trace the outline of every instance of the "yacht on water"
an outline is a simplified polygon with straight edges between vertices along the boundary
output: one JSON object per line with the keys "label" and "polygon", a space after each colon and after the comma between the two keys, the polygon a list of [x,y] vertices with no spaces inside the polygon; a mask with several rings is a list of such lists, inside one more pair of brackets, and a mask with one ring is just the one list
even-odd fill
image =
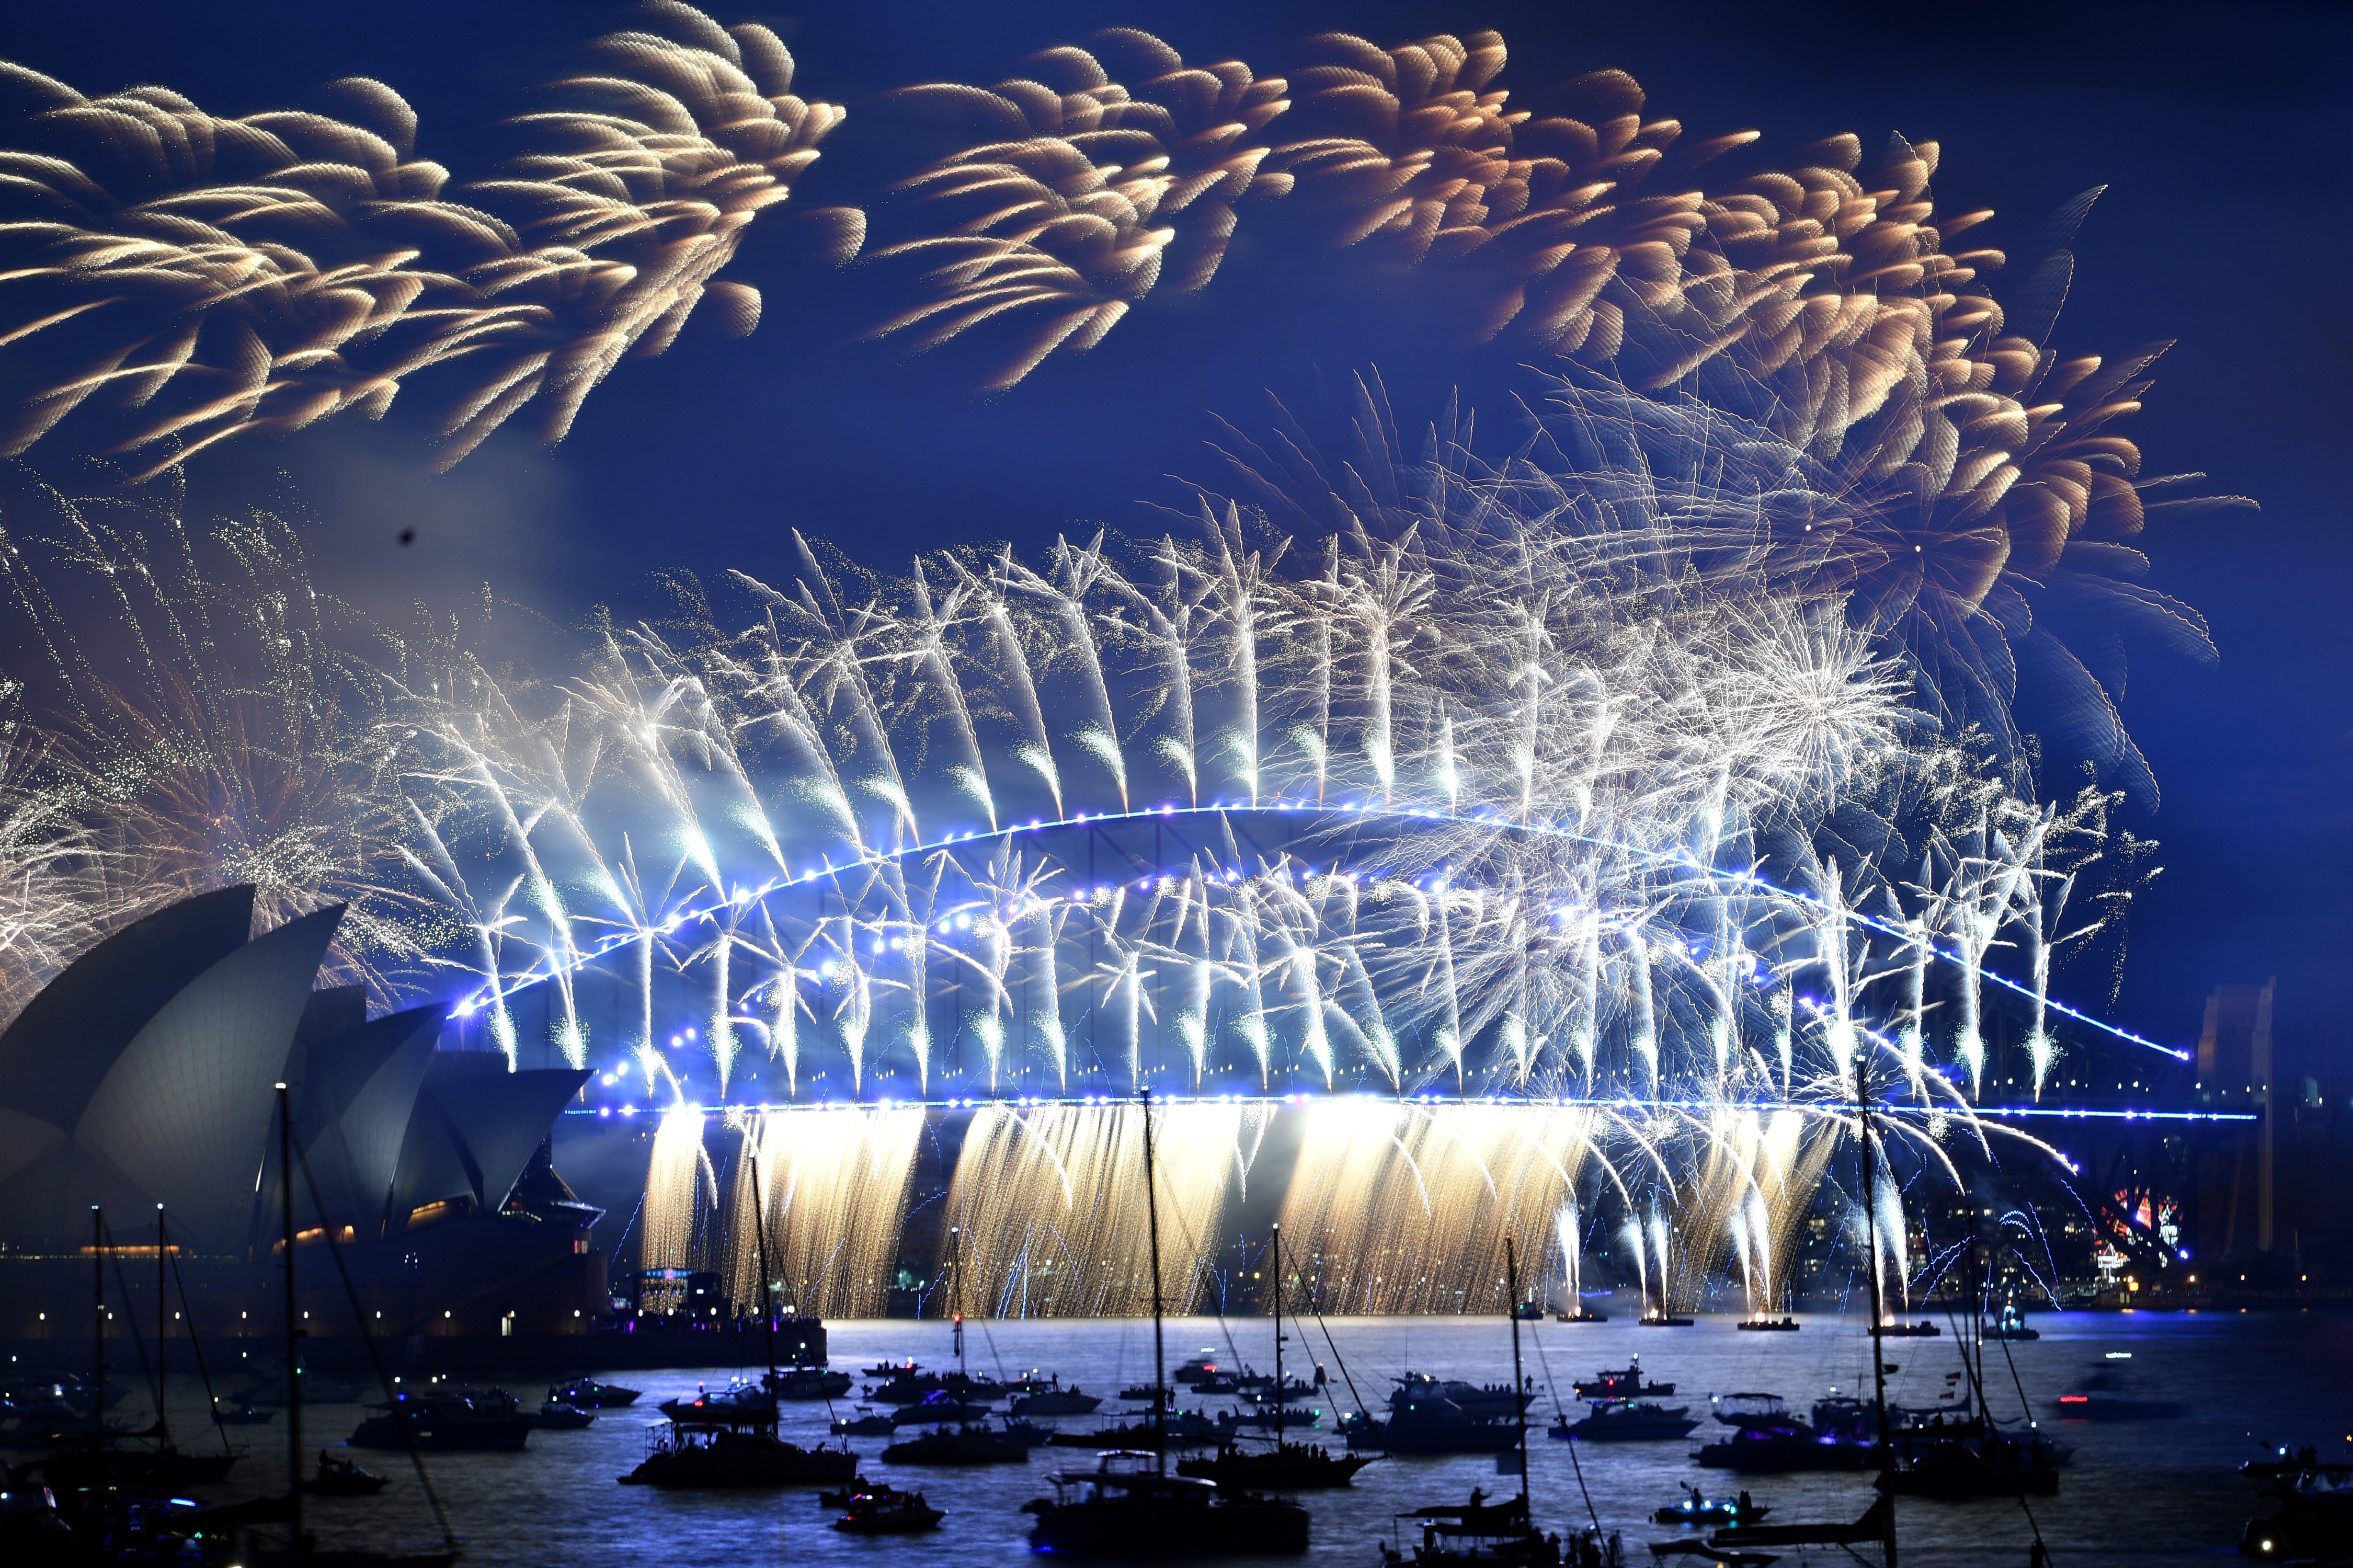
{"label": "yacht on water", "polygon": [[1139,1095],[1144,1121],[1142,1140],[1154,1313],[1154,1380],[1151,1390],[1152,1451],[1120,1450],[1100,1454],[1095,1469],[1056,1472],[1050,1477],[1055,1494],[1024,1505],[1037,1518],[1029,1540],[1039,1552],[1120,1559],[1253,1556],[1303,1552],[1308,1544],[1310,1512],[1295,1501],[1229,1489],[1211,1479],[1169,1473],[1166,1419],[1168,1401],[1163,1350],[1164,1311],[1159,1249],[1151,1092]]}

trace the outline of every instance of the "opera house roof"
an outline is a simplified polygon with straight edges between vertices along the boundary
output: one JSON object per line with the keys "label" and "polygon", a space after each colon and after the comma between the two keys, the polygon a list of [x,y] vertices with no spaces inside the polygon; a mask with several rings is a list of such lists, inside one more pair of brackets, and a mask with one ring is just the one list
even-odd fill
{"label": "opera house roof", "polygon": [[569,1070],[512,1072],[501,1054],[438,1050],[444,1010],[431,1005],[370,1019],[361,988],[313,989],[343,910],[332,906],[253,936],[253,889],[240,886],[198,895],[157,910],[100,942],[46,986],[0,1035],[0,1237],[20,1243],[79,1240],[92,1204],[170,1212],[174,1233],[203,1252],[243,1253],[253,1237],[257,1213],[277,1203],[274,1083],[292,1088],[294,1130],[317,1187],[296,1194],[307,1224],[328,1222],[363,1239],[395,1235],[428,1205],[462,1202],[479,1214],[496,1210],[586,1074]]}

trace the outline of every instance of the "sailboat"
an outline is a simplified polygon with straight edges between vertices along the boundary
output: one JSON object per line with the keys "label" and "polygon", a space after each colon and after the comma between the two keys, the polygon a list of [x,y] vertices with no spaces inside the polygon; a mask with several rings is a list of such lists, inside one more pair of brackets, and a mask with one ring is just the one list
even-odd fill
{"label": "sailboat", "polygon": [[[168,1228],[163,1205],[156,1205],[158,1231],[157,1365],[154,1385],[155,1418],[144,1432],[123,1433],[107,1430],[101,1416],[92,1426],[89,1449],[55,1454],[41,1462],[42,1475],[51,1485],[63,1488],[168,1489],[223,1481],[242,1455],[233,1450],[216,1455],[188,1454],[175,1446],[170,1434],[164,1373],[169,1334],[164,1283],[169,1254]],[[102,1410],[106,1401],[104,1270],[115,1250],[100,1207],[93,1205],[93,1257],[96,1261],[94,1318],[98,1333],[93,1408]],[[153,1447],[116,1447],[117,1438],[152,1439]]]}
{"label": "sailboat", "polygon": [[1150,1394],[1154,1450],[1103,1452],[1095,1469],[1050,1474],[1056,1495],[1024,1505],[1038,1519],[1029,1541],[1039,1552],[1118,1559],[1256,1556],[1306,1550],[1310,1514],[1295,1501],[1229,1490],[1212,1479],[1168,1473],[1166,1420],[1168,1404],[1151,1096],[1149,1089],[1140,1092],[1154,1314],[1155,1377]]}
{"label": "sailboat", "polygon": [[[670,1489],[765,1489],[846,1483],[857,1475],[858,1456],[846,1447],[807,1449],[777,1436],[775,1310],[766,1299],[769,1276],[764,1216],[754,1210],[767,1368],[762,1383],[687,1401],[668,1401],[661,1407],[670,1425],[654,1431],[643,1460],[618,1482]],[[757,1143],[747,1142],[756,1204],[764,1189],[757,1173]]]}
{"label": "sailboat", "polygon": [[1266,1449],[1246,1449],[1237,1441],[1223,1442],[1214,1457],[1187,1458],[1177,1465],[1179,1476],[1209,1479],[1225,1488],[1266,1488],[1279,1490],[1324,1489],[1350,1486],[1356,1472],[1375,1460],[1376,1456],[1347,1452],[1336,1458],[1322,1446],[1283,1440],[1288,1389],[1283,1378],[1282,1354],[1287,1337],[1283,1331],[1282,1289],[1284,1279],[1279,1223],[1270,1228],[1275,1282],[1274,1358],[1270,1403],[1273,1447]]}
{"label": "sailboat", "polygon": [[[414,1552],[387,1552],[362,1548],[321,1548],[304,1526],[303,1429],[303,1380],[297,1374],[287,1378],[287,1537],[282,1546],[248,1551],[243,1562],[285,1568],[450,1568],[459,1554],[459,1542],[443,1521],[443,1549]],[[296,1296],[296,1233],[293,1199],[295,1170],[288,1084],[276,1083],[280,1166],[280,1209],[284,1275],[285,1355],[290,1371],[298,1368],[301,1333]],[[352,1300],[364,1337],[369,1333],[354,1296]],[[333,1247],[332,1227],[328,1228],[328,1246]]]}
{"label": "sailboat", "polygon": [[[1889,1434],[1895,1462],[1880,1472],[1880,1489],[1892,1494],[1955,1500],[2057,1494],[2063,1447],[2036,1433],[2023,1437],[2002,1432],[1991,1417],[1984,1376],[1984,1321],[1978,1302],[1971,1301],[1971,1317],[1979,1325],[1974,1361],[1966,1331],[1957,1331],[1963,1373],[1968,1380],[1971,1407],[1966,1418],[1947,1424],[1940,1415],[1932,1426],[1916,1423]],[[1974,1279],[1977,1239],[1972,1236],[1964,1272]]]}
{"label": "sailboat", "polygon": [[[1482,1489],[1474,1489],[1466,1503],[1427,1506],[1394,1516],[1396,1540],[1380,1543],[1384,1564],[1398,1568],[1409,1561],[1421,1568],[1557,1568],[1561,1561],[1561,1539],[1540,1532],[1533,1521],[1528,1487],[1525,1401],[1517,1401],[1514,1458],[1522,1486],[1516,1497],[1489,1503]],[[1514,1387],[1524,1386],[1518,1311],[1510,1310]],[[1515,1249],[1506,1237],[1507,1280],[1512,1303],[1519,1301]],[[1402,1538],[1409,1520],[1419,1527],[1421,1538],[1409,1552]]]}

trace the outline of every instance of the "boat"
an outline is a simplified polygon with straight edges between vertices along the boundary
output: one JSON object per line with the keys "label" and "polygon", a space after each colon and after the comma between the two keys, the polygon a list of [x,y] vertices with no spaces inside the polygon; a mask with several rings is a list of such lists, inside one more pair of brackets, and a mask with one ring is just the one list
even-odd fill
{"label": "boat", "polygon": [[552,1398],[543,1403],[537,1416],[537,1423],[543,1429],[573,1430],[585,1429],[596,1420],[596,1413]]}
{"label": "boat", "polygon": [[650,1429],[647,1449],[638,1468],[619,1479],[620,1484],[650,1486],[664,1489],[777,1489],[844,1482],[856,1476],[858,1456],[843,1448],[805,1448],[775,1436],[774,1431],[675,1422],[670,1427]]}
{"label": "boat", "polygon": [[1684,1526],[1730,1526],[1759,1523],[1772,1511],[1769,1506],[1754,1503],[1744,1489],[1736,1499],[1707,1499],[1697,1487],[1685,1487],[1686,1496],[1680,1501],[1658,1509],[1652,1515],[1655,1523]]}
{"label": "boat", "polygon": [[316,1475],[304,1483],[306,1490],[316,1496],[364,1496],[378,1493],[388,1484],[388,1479],[364,1469],[354,1462],[321,1450]]}
{"label": "boat", "polygon": [[521,1409],[512,1394],[494,1389],[396,1393],[393,1401],[374,1406],[384,1413],[364,1417],[347,1440],[348,1447],[383,1450],[410,1447],[438,1451],[522,1451],[540,1418]]}
{"label": "boat", "polygon": [[1878,1331],[1878,1338],[1940,1337],[1941,1330],[1937,1324],[1928,1319],[1910,1321],[1897,1321],[1883,1324]]}
{"label": "boat", "polygon": [[897,1425],[896,1416],[891,1414],[876,1412],[869,1405],[857,1406],[860,1414],[855,1416],[835,1418],[829,1425],[829,1433],[836,1436],[889,1436],[894,1432]]}
{"label": "boat", "polygon": [[2273,1513],[2249,1518],[2242,1531],[2238,1548],[2242,1555],[2261,1561],[2283,1563],[2342,1563],[2353,1556],[2353,1468],[2327,1465],[2274,1479],[2264,1492],[2280,1505]]}
{"label": "boat", "polygon": [[1052,1428],[1008,1415],[1002,1417],[999,1430],[1004,1436],[1021,1444],[1027,1448],[1044,1445],[1052,1434]]}
{"label": "boat", "polygon": [[1057,1377],[1056,1385],[1015,1397],[1010,1405],[1011,1414],[1017,1417],[1079,1415],[1092,1414],[1103,1403],[1102,1396],[1087,1395],[1075,1384],[1066,1388],[1060,1386]]}
{"label": "boat", "polygon": [[1696,1450],[1692,1457],[1701,1467],[1754,1473],[1774,1473],[1813,1470],[1857,1470],[1876,1460],[1877,1449],[1873,1444],[1841,1440],[1835,1433],[1824,1433],[1791,1414],[1778,1396],[1758,1394],[1737,1394],[1715,1397],[1715,1418],[1734,1429],[1726,1438]]}
{"label": "boat", "polygon": [[[1508,1459],[1497,1459],[1498,1472],[1508,1469],[1521,1478],[1517,1497],[1491,1504],[1476,1488],[1466,1504],[1429,1506],[1393,1516],[1392,1540],[1382,1544],[1384,1563],[1401,1564],[1406,1561],[1404,1520],[1419,1522],[1422,1540],[1412,1548],[1411,1558],[1417,1568],[1472,1567],[1551,1568],[1562,1560],[1559,1536],[1541,1534],[1534,1521],[1530,1503],[1525,1402],[1514,1398],[1512,1423],[1513,1447]],[[1522,1371],[1519,1314],[1508,1311],[1515,1388],[1527,1386]],[[1520,1299],[1515,1245],[1507,1234],[1505,1244],[1507,1301]],[[1615,1536],[1603,1541],[1596,1534],[1593,1554],[1616,1564],[1620,1552]]]}
{"label": "boat", "polygon": [[1546,1310],[1541,1302],[1531,1300],[1522,1303],[1514,1309],[1514,1316],[1524,1321],[1543,1321]]}
{"label": "boat", "polygon": [[[1494,1565],[1498,1568],[1555,1568],[1563,1561],[1559,1536],[1541,1533],[1532,1521],[1526,1493],[1495,1503],[1486,1502],[1483,1492],[1475,1488],[1465,1504],[1424,1507],[1393,1516],[1393,1540],[1381,1542],[1382,1563],[1391,1568],[1411,1562],[1419,1568],[1438,1568],[1449,1564]],[[1420,1540],[1408,1552],[1404,1537],[1409,1521],[1420,1528]]]}
{"label": "boat", "polygon": [[[2183,1414],[2180,1401],[2141,1397],[2131,1389],[2126,1371],[2111,1363],[2092,1370],[2058,1397],[2058,1415],[2062,1420],[2129,1420],[2174,1418]],[[2110,1352],[2111,1363],[2128,1360],[2130,1352]]]}
{"label": "boat", "polygon": [[1310,1513],[1294,1501],[1248,1494],[1229,1494],[1211,1480],[1165,1473],[1158,1454],[1129,1451],[1103,1453],[1094,1470],[1057,1472],[1049,1477],[1056,1496],[1024,1505],[1038,1519],[1030,1535],[1031,1547],[1042,1552],[1114,1559],[1260,1556],[1306,1551]]}
{"label": "boat", "polygon": [[987,1402],[971,1402],[958,1399],[945,1393],[936,1391],[916,1404],[900,1407],[892,1418],[895,1426],[933,1426],[985,1422],[991,1412]]}
{"label": "boat", "polygon": [[903,1405],[918,1404],[934,1394],[944,1394],[962,1402],[984,1405],[991,1405],[1007,1394],[1005,1384],[959,1372],[938,1373],[906,1370],[880,1384],[866,1386],[864,1396],[874,1402]]}
{"label": "boat", "polygon": [[1627,1369],[1602,1371],[1590,1379],[1573,1383],[1573,1392],[1580,1399],[1672,1396],[1677,1390],[1673,1382],[1645,1382],[1637,1354]]}
{"label": "boat", "polygon": [[1876,1485],[1892,1495],[1925,1497],[1950,1500],[2056,1494],[2059,1489],[2058,1463],[2037,1436],[2023,1441],[1982,1426],[1979,1429],[1907,1447],[1898,1467],[1881,1470]]}
{"label": "boat", "polygon": [[888,1483],[872,1483],[860,1473],[839,1489],[821,1489],[817,1496],[819,1506],[828,1510],[846,1509],[851,1498],[862,1493],[887,1491],[891,1489]]}
{"label": "boat", "polygon": [[[279,1142],[284,1332],[287,1365],[298,1369],[287,1390],[288,1468],[284,1543],[272,1549],[248,1539],[239,1562],[275,1568],[451,1568],[459,1554],[459,1542],[429,1485],[421,1489],[432,1508],[442,1537],[439,1549],[388,1552],[364,1548],[320,1548],[304,1527],[304,1498],[311,1489],[299,1471],[304,1405],[312,1386],[299,1372],[300,1323],[297,1315],[297,1237],[294,1203],[295,1156],[288,1085],[276,1084]],[[387,1416],[397,1442],[408,1451],[421,1479],[425,1474],[419,1450],[426,1446],[416,1413],[396,1394]],[[387,1390],[391,1384],[355,1295],[352,1301],[362,1338]],[[504,1403],[503,1421],[521,1423],[521,1435],[527,1436],[533,1418],[515,1410],[512,1395],[500,1395]],[[364,1473],[353,1465],[351,1476],[336,1483],[357,1492]],[[326,1247],[342,1268],[332,1227],[323,1230]],[[315,1181],[311,1185],[312,1204],[324,1210]],[[321,1456],[322,1479],[332,1473],[323,1452]]]}
{"label": "boat", "polygon": [[642,1394],[639,1390],[602,1383],[591,1378],[580,1377],[550,1388],[549,1397],[583,1409],[603,1409],[625,1407],[634,1404]]}
{"label": "boat", "polygon": [[1883,1495],[1858,1519],[1851,1522],[1829,1521],[1790,1524],[1744,1523],[1714,1531],[1708,1538],[1709,1546],[1735,1553],[1747,1553],[1765,1547],[1796,1545],[1831,1545],[1847,1547],[1870,1542],[1880,1542],[1892,1552],[1895,1536],[1892,1500]]}
{"label": "boat", "polygon": [[953,1428],[944,1426],[913,1438],[892,1444],[881,1455],[886,1463],[912,1465],[962,1466],[1027,1462],[1030,1445],[982,1425],[971,1424]]}
{"label": "boat", "polygon": [[2006,1300],[1995,1321],[1990,1326],[1981,1323],[1981,1330],[1989,1339],[2011,1342],[2028,1342],[2040,1341],[2040,1332],[2026,1322],[2023,1313],[2014,1300]]}
{"label": "boat", "polygon": [[1552,1437],[1582,1442],[1645,1441],[1673,1440],[1686,1436],[1699,1422],[1686,1414],[1687,1406],[1666,1406],[1651,1401],[1605,1399],[1591,1401],[1591,1414],[1571,1425],[1564,1417],[1548,1430]]}
{"label": "boat", "polygon": [[[106,1306],[105,1271],[114,1250],[100,1206],[92,1205],[92,1257],[95,1263],[93,1372],[88,1385],[62,1374],[46,1378],[33,1405],[45,1411],[62,1410],[69,1418],[59,1424],[37,1420],[53,1450],[32,1466],[54,1488],[98,1491],[174,1491],[190,1486],[222,1481],[243,1456],[224,1444],[222,1454],[183,1452],[173,1441],[161,1384],[157,1385],[159,1403],[153,1423],[144,1430],[122,1431],[106,1422],[102,1413],[128,1394],[128,1388],[109,1388],[105,1322],[114,1315]],[[157,1208],[157,1365],[164,1364],[170,1325],[164,1315],[164,1278],[171,1254],[164,1210]],[[122,1443],[142,1441],[153,1446],[123,1447]],[[75,1419],[77,1405],[90,1414]]]}
{"label": "boat", "polygon": [[764,1387],[738,1381],[715,1393],[700,1384],[694,1397],[678,1396],[661,1403],[659,1408],[671,1421],[702,1421],[740,1424],[765,1421],[772,1425],[776,1417],[776,1397]]}
{"label": "boat", "polygon": [[1179,1476],[1211,1480],[1226,1490],[1282,1493],[1308,1489],[1326,1489],[1351,1486],[1357,1471],[1375,1462],[1377,1456],[1346,1453],[1335,1456],[1321,1445],[1284,1442],[1272,1448],[1244,1448],[1234,1443],[1221,1444],[1214,1456],[1181,1459],[1176,1468]]}
{"label": "boat", "polygon": [[1220,1434],[1229,1434],[1243,1428],[1252,1428],[1280,1433],[1283,1428],[1312,1429],[1320,1425],[1323,1413],[1318,1409],[1289,1414],[1280,1405],[1271,1405],[1263,1409],[1217,1412],[1216,1420]]}
{"label": "boat", "polygon": [[[1182,1460],[1177,1467],[1179,1476],[1210,1480],[1230,1491],[1324,1489],[1350,1486],[1356,1472],[1374,1460],[1372,1456],[1346,1453],[1335,1457],[1321,1446],[1287,1442],[1282,1438],[1288,1416],[1283,1405],[1293,1389],[1308,1394],[1325,1385],[1324,1371],[1319,1363],[1314,1385],[1283,1377],[1282,1358],[1288,1337],[1283,1331],[1283,1303],[1281,1281],[1285,1278],[1279,1223],[1271,1226],[1270,1241],[1275,1278],[1273,1373],[1264,1376],[1248,1375],[1241,1381],[1266,1397],[1267,1407],[1259,1423],[1272,1426],[1272,1447],[1243,1448],[1238,1441],[1222,1442],[1214,1457]],[[1321,1415],[1316,1411],[1303,1425],[1312,1426]]]}
{"label": "boat", "polygon": [[1204,1347],[1198,1354],[1179,1365],[1170,1376],[1170,1380],[1178,1384],[1190,1385],[1198,1384],[1218,1373],[1217,1352],[1212,1347]]}
{"label": "boat", "polygon": [[763,1384],[779,1399],[808,1401],[828,1399],[849,1394],[853,1382],[849,1374],[812,1366],[789,1366],[766,1373]]}
{"label": "boat", "polygon": [[1154,1377],[1150,1391],[1150,1451],[1113,1450],[1100,1454],[1093,1471],[1059,1471],[1049,1476],[1055,1494],[1023,1505],[1036,1519],[1029,1541],[1037,1551],[1071,1555],[1118,1558],[1254,1556],[1306,1550],[1310,1513],[1294,1501],[1229,1490],[1209,1479],[1168,1473],[1168,1394],[1162,1345],[1165,1319],[1157,1222],[1152,1094],[1147,1089],[1139,1094],[1143,1116],[1142,1142],[1154,1318]]}
{"label": "boat", "polygon": [[1386,1419],[1377,1421],[1354,1412],[1344,1415],[1340,1426],[1348,1446],[1352,1450],[1376,1449],[1393,1454],[1416,1456],[1473,1453],[1506,1453],[1516,1447],[1515,1422],[1504,1417],[1474,1417],[1446,1398],[1401,1394],[1392,1405]]}
{"label": "boat", "polygon": [[266,1425],[274,1420],[277,1413],[274,1409],[263,1409],[240,1404],[233,1406],[216,1405],[212,1414],[215,1423],[223,1426],[248,1426]]}
{"label": "boat", "polygon": [[1555,1321],[1559,1323],[1588,1322],[1605,1322],[1609,1321],[1609,1315],[1578,1306],[1573,1310],[1561,1311],[1555,1314]]}
{"label": "boat", "polygon": [[1792,1316],[1786,1315],[1778,1319],[1764,1318],[1743,1319],[1736,1324],[1737,1330],[1746,1331],[1799,1331],[1803,1326]]}
{"label": "boat", "polygon": [[[670,1425],[649,1429],[646,1450],[637,1468],[618,1479],[620,1484],[651,1486],[666,1489],[766,1489],[844,1483],[857,1475],[858,1456],[846,1447],[805,1448],[777,1436],[776,1316],[773,1310],[763,1312],[767,1365],[761,1384],[735,1384],[715,1394],[704,1388],[692,1399],[673,1399],[661,1405]],[[759,1179],[757,1141],[746,1141],[755,1208],[754,1227],[760,1279],[769,1279],[765,1223],[756,1207],[766,1189]]]}
{"label": "boat", "polygon": [[849,1499],[842,1513],[833,1523],[832,1529],[848,1533],[876,1535],[918,1533],[936,1528],[944,1517],[944,1511],[928,1505],[922,1492],[904,1492],[887,1486],[876,1491],[861,1491]]}
{"label": "boat", "polygon": [[1638,1326],[1673,1327],[1694,1326],[1695,1320],[1687,1316],[1678,1316],[1663,1310],[1656,1312],[1647,1312],[1636,1320]]}

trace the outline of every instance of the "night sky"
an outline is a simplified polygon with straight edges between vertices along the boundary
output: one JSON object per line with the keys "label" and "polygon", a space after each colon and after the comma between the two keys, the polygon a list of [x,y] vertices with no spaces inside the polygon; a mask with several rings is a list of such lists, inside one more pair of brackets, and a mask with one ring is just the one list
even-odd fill
{"label": "night sky", "polygon": [[[2220,665],[2140,664],[2123,706],[2166,794],[2149,820],[2168,870],[2137,912],[2117,1019],[2171,1044],[2193,1043],[2208,987],[2277,975],[2283,1046],[2345,1071],[2353,840],[2344,784],[2353,758],[2353,546],[2342,519],[2352,315],[2342,277],[2353,169],[2353,9],[2326,5],[1853,7],[1453,3],[865,4],[789,11],[712,5],[715,16],[774,26],[798,55],[797,91],[851,109],[794,203],[861,205],[906,160],[877,95],[925,79],[997,80],[1029,52],[1120,24],[1160,33],[1192,60],[1236,56],[1280,72],[1297,37],[1342,27],[1389,45],[1434,32],[1498,27],[1510,43],[1515,104],[1597,67],[1627,68],[1692,136],[1757,128],[1764,156],[1847,130],[1874,151],[1891,132],[1942,143],[1938,209],[1996,208],[1983,244],[2023,246],[2050,212],[2087,186],[2109,187],[2078,237],[2076,282],[2052,346],[2106,354],[2171,338],[2147,410],[2127,424],[2152,473],[2205,470],[2212,491],[2255,496],[2263,510],[2150,527],[2155,583],[2211,617]],[[494,591],[568,621],[601,601],[625,616],[653,608],[656,570],[786,574],[786,531],[818,533],[878,567],[940,544],[1159,526],[1144,503],[1182,504],[1173,476],[1211,479],[1212,415],[1261,425],[1270,391],[1303,408],[1348,374],[1376,364],[1409,427],[1459,386],[1499,437],[1510,429],[1504,395],[1535,385],[1522,350],[1463,351],[1435,328],[1427,279],[1310,248],[1247,222],[1216,281],[1191,299],[1153,297],[1091,355],[1059,359],[1007,395],[976,397],[959,364],[859,342],[876,309],[868,274],[817,275],[758,225],[732,275],[762,287],[766,314],[749,341],[691,330],[665,358],[624,365],[553,454],[509,433],[439,479],[417,414],[226,446],[194,464],[192,506],[208,516],[297,493],[311,521],[323,584],[375,609]],[[606,5],[87,4],[8,8],[0,53],[91,92],[161,81],[220,114],[295,106],[323,81],[357,73],[391,82],[421,113],[418,151],[467,178],[485,166],[488,127],[625,14]],[[2059,989],[2097,1005],[2100,977],[2076,973]],[[69,455],[60,441],[34,449],[36,466]]]}

